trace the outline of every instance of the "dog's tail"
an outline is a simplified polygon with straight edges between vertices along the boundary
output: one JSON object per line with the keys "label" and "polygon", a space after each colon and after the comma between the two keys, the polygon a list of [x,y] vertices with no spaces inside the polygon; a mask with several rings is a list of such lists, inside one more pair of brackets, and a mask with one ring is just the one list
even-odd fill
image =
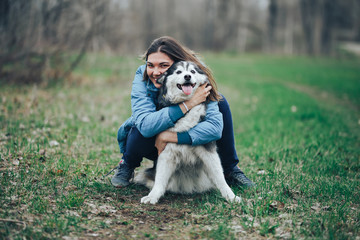
{"label": "dog's tail", "polygon": [[134,179],[134,183],[143,185],[149,188],[149,189],[153,189],[152,188],[154,184],[156,171],[156,164],[154,164],[154,167],[145,169],[145,170],[136,174]]}

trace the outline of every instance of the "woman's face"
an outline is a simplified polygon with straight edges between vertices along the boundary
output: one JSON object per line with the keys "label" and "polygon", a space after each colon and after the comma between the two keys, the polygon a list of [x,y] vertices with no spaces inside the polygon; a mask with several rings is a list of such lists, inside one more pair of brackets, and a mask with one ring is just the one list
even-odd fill
{"label": "woman's face", "polygon": [[155,86],[156,88],[160,88],[162,84],[158,84],[156,81],[174,62],[174,61],[170,59],[167,55],[161,52],[156,52],[149,55],[148,55],[146,71],[147,71],[147,74],[152,82]]}

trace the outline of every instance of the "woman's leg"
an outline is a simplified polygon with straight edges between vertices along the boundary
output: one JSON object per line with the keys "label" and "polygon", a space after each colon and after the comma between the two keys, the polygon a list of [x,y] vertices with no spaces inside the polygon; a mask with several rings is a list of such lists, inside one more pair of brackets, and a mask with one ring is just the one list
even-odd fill
{"label": "woman's leg", "polygon": [[138,168],[144,156],[145,157],[151,160],[156,160],[158,156],[157,151],[155,147],[155,137],[147,138],[143,137],[136,127],[132,127],[128,135],[126,142],[125,150],[123,154],[123,160],[119,164],[117,172],[114,175],[111,180],[112,185],[116,187],[123,187],[129,185],[131,177],[133,176],[134,170],[137,166]]}
{"label": "woman's leg", "polygon": [[143,137],[136,127],[132,127],[129,133],[127,138],[125,150],[123,154],[123,160],[130,168],[134,168],[139,167],[143,157],[145,157],[151,160],[156,160],[158,156],[156,147],[155,146],[155,137],[149,138],[147,138]]}
{"label": "woman's leg", "polygon": [[228,183],[232,185],[236,185],[244,187],[253,187],[255,184],[249,179],[245,175],[237,166],[239,162],[235,147],[234,134],[232,119],[230,108],[228,103],[224,96],[219,102],[219,109],[223,116],[224,125],[221,139],[217,141],[218,153],[220,157],[225,177]]}
{"label": "woman's leg", "polygon": [[219,102],[219,109],[223,116],[223,121],[224,125],[222,133],[222,138],[217,141],[218,153],[220,157],[223,169],[225,174],[232,170],[239,162],[239,161],[235,147],[234,134],[233,126],[232,117],[229,105],[227,101],[224,96]]}

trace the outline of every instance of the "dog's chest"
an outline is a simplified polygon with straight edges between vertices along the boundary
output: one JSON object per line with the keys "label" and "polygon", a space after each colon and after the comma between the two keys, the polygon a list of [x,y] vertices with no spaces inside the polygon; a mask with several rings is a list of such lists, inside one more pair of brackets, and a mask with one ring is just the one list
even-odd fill
{"label": "dog's chest", "polygon": [[197,125],[200,121],[206,114],[206,105],[204,104],[199,104],[193,108],[183,117],[177,121],[174,127],[170,129],[171,131],[178,132],[182,132],[190,130],[192,128]]}

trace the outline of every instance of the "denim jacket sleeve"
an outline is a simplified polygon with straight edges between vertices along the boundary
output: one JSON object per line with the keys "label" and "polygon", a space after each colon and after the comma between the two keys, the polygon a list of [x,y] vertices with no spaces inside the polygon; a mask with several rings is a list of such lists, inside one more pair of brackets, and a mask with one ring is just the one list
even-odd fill
{"label": "denim jacket sleeve", "polygon": [[212,141],[219,140],[222,136],[223,124],[223,120],[221,112],[219,111],[218,102],[214,101],[207,104],[207,110],[205,118],[202,122],[198,123],[195,127],[189,130],[188,133],[192,141],[191,145],[200,145],[208,143]]}
{"label": "denim jacket sleeve", "polygon": [[147,86],[148,82],[143,80],[143,74],[145,70],[145,65],[140,66],[136,72],[132,87],[131,97],[132,115],[136,127],[139,131],[144,137],[152,137],[163,131],[164,131],[174,126],[177,120],[184,116],[179,106],[177,105],[172,106],[164,108],[156,112],[156,106],[154,100],[154,93],[151,93],[151,87]]}
{"label": "denim jacket sleeve", "polygon": [[120,152],[123,153],[125,152],[126,144],[127,137],[129,132],[133,125],[133,120],[131,117],[125,121],[120,127],[118,131],[117,137],[118,145],[119,143]]}

